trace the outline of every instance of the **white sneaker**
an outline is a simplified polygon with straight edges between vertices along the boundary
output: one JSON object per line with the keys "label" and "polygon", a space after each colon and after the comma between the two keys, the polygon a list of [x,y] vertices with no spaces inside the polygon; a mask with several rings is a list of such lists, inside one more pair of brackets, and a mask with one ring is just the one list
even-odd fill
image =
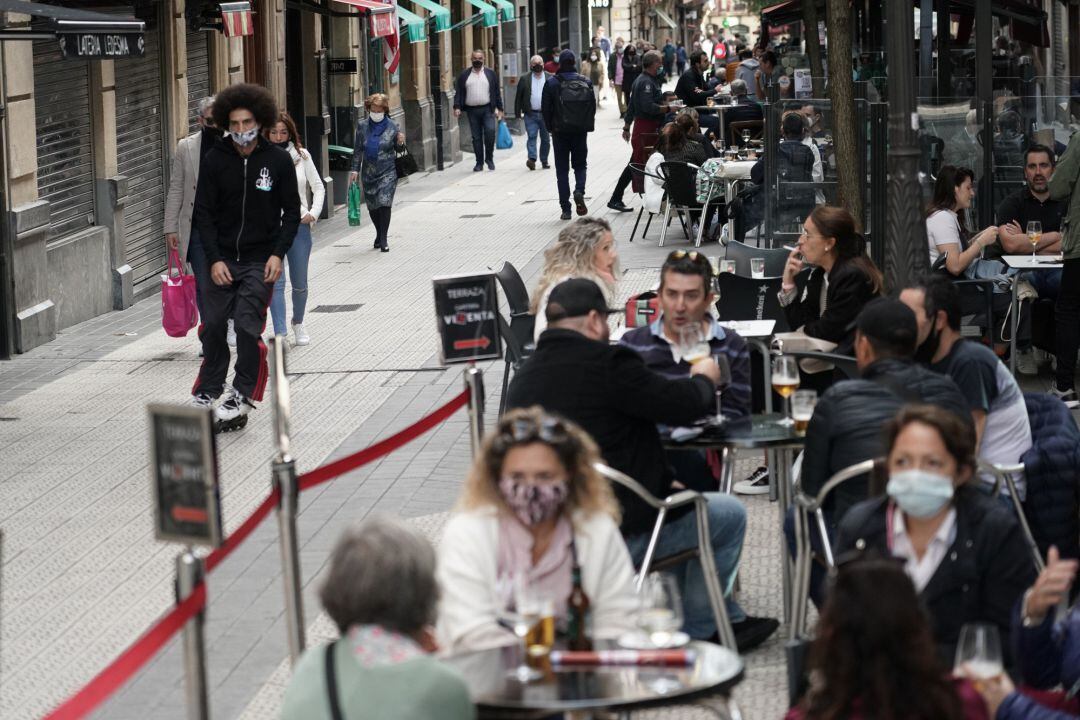
{"label": "white sneaker", "polygon": [[188,404],[192,407],[204,409],[213,409],[214,398],[205,393],[199,393],[192,396]]}
{"label": "white sneaker", "polygon": [[752,495],[767,494],[769,491],[769,469],[764,466],[760,466],[748,477],[745,480],[735,483],[733,489],[735,493],[746,495]]}
{"label": "white sneaker", "polygon": [[1068,408],[1072,409],[1077,408],[1080,404],[1078,400],[1077,394],[1073,388],[1062,390],[1058,388],[1055,381],[1048,392],[1062,401]]}
{"label": "white sneaker", "polygon": [[1016,370],[1022,374],[1030,376],[1038,375],[1038,367],[1033,350],[1030,347],[1029,349],[1017,352],[1016,361]]}
{"label": "white sneaker", "polygon": [[303,323],[295,323],[292,325],[295,337],[295,345],[300,346],[305,346],[310,344],[310,338]]}
{"label": "white sneaker", "polygon": [[236,347],[236,343],[237,341],[234,321],[231,318],[228,322],[227,337],[227,341],[228,345],[232,347]]}
{"label": "white sneaker", "polygon": [[224,432],[241,429],[246,426],[249,412],[254,408],[254,404],[230,385],[226,390],[222,401],[214,410],[215,432]]}

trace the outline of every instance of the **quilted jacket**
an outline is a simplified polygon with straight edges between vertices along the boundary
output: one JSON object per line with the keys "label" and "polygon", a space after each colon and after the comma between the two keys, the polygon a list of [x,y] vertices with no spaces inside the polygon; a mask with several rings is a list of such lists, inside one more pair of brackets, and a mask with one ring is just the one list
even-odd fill
{"label": "quilted jacket", "polygon": [[1033,445],[1022,457],[1026,472],[1027,488],[1025,511],[1035,540],[1043,557],[1051,544],[1057,545],[1062,557],[1075,558],[1080,557],[1080,459],[1080,431],[1066,406],[1058,399],[1043,393],[1025,393],[1024,397],[1029,417]]}

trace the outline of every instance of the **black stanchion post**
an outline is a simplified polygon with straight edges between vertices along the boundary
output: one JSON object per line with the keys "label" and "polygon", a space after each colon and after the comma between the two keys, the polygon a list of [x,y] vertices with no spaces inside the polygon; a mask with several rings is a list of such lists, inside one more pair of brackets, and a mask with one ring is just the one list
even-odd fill
{"label": "black stanchion post", "polygon": [[[188,720],[207,720],[209,716],[209,708],[206,677],[206,661],[204,637],[203,633],[205,610],[200,610],[185,624],[182,635],[184,660],[187,713]],[[191,596],[202,581],[204,576],[203,560],[194,554],[191,547],[187,547],[176,559],[176,582],[175,591],[177,604]]]}
{"label": "black stanchion post", "polygon": [[290,396],[285,361],[285,342],[275,337],[272,341],[272,372],[273,376],[274,432],[277,452],[272,467],[272,484],[279,491],[278,512],[279,532],[284,583],[288,642],[291,662],[296,665],[305,647],[305,630],[302,601],[301,580],[296,524],[298,508],[299,489],[296,477],[295,463],[290,453]]}
{"label": "black stanchion post", "polygon": [[479,453],[484,431],[483,424],[484,393],[482,371],[471,362],[465,372],[465,386],[469,393],[469,400],[470,438],[472,454],[475,458]]}

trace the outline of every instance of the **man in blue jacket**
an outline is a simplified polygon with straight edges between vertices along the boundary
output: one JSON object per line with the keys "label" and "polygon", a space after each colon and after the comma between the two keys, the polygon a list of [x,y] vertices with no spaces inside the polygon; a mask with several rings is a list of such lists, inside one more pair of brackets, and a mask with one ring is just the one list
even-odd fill
{"label": "man in blue jacket", "polygon": [[471,68],[462,72],[457,79],[455,88],[454,109],[455,118],[459,118],[464,110],[470,123],[475,160],[474,172],[482,171],[485,161],[489,170],[495,170],[494,154],[497,126],[497,121],[502,119],[504,109],[498,77],[493,70],[484,67],[484,51],[477,49],[471,55]]}
{"label": "man in blue jacket", "polygon": [[578,216],[586,215],[585,194],[587,159],[587,133],[594,130],[596,106],[596,101],[590,80],[576,72],[576,56],[571,50],[563,50],[559,57],[559,72],[548,80],[542,95],[542,112],[544,121],[553,138],[554,158],[562,221],[571,219],[569,171],[572,165],[575,175],[574,201]]}

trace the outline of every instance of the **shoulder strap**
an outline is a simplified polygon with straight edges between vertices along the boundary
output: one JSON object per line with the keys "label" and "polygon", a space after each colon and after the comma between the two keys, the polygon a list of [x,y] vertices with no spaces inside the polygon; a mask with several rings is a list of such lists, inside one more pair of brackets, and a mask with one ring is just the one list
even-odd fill
{"label": "shoulder strap", "polygon": [[332,720],[343,720],[343,716],[339,702],[336,677],[335,658],[334,652],[337,642],[327,644],[325,651],[325,669],[329,706]]}

